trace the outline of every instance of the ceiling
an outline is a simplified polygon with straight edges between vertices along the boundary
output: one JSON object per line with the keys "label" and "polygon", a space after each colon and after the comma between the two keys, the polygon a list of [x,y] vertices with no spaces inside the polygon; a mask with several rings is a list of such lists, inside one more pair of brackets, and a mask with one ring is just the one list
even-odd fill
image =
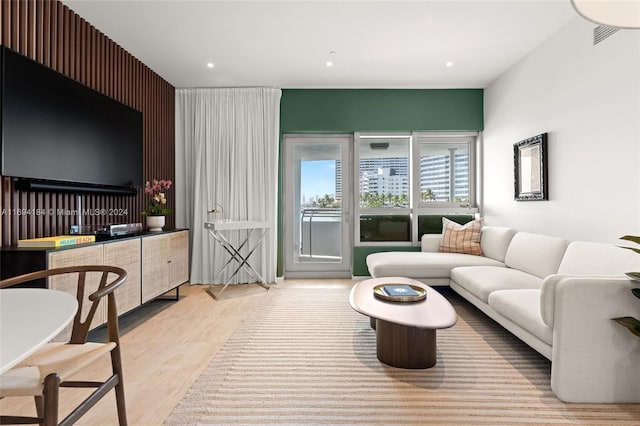
{"label": "ceiling", "polygon": [[[363,0],[281,1],[141,0],[137,1],[61,0],[69,7],[176,87],[253,87],[260,86],[286,88],[484,88],[529,52],[577,16],[569,0],[505,0],[493,1],[477,0],[367,1]],[[208,62],[214,63],[214,68],[207,68]]]}

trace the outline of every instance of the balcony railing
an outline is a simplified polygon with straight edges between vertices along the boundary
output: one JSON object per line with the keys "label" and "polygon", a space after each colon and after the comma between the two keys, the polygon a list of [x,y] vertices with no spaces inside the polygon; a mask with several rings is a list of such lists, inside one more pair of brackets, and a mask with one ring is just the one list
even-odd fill
{"label": "balcony railing", "polygon": [[340,208],[305,208],[301,210],[300,221],[299,257],[311,261],[338,261],[341,257],[341,236],[342,212]]}

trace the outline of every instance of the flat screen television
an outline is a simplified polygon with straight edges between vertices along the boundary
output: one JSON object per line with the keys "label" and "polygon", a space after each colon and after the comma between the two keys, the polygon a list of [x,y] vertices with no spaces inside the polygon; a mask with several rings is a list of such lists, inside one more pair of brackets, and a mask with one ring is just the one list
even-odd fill
{"label": "flat screen television", "polygon": [[41,191],[106,193],[134,195],[143,182],[143,120],[140,112],[13,51],[2,47],[2,64],[1,115],[2,148],[0,156],[1,175],[18,178],[18,189]]}

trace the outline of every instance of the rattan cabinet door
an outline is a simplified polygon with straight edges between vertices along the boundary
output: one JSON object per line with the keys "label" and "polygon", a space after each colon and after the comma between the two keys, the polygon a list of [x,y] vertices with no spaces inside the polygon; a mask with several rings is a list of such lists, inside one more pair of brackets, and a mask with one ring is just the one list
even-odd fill
{"label": "rattan cabinet door", "polygon": [[179,231],[169,235],[169,288],[171,289],[184,283],[189,280],[189,251],[188,242],[189,236],[188,231]]}
{"label": "rattan cabinet door", "polygon": [[161,235],[142,238],[142,304],[170,290],[169,281],[169,234],[165,235]]}
{"label": "rattan cabinet door", "polygon": [[138,306],[141,304],[141,241],[138,237],[133,239],[104,244],[104,264],[123,268],[127,273],[127,279],[123,285],[115,291],[118,314],[121,315]]}
{"label": "rattan cabinet door", "polygon": [[[90,246],[58,251],[49,253],[48,258],[48,269],[58,268],[72,266],[99,265],[103,265],[103,245],[94,245]],[[48,285],[50,289],[60,290],[68,292],[76,296],[77,284],[77,276],[59,276],[49,278]],[[83,311],[83,321],[88,312],[92,303],[87,297],[98,289],[101,273],[88,273],[86,279],[86,286],[82,301]],[[91,326],[92,329],[106,323],[106,302],[101,300]],[[63,339],[70,337],[71,325],[67,329],[61,333],[56,340]]]}

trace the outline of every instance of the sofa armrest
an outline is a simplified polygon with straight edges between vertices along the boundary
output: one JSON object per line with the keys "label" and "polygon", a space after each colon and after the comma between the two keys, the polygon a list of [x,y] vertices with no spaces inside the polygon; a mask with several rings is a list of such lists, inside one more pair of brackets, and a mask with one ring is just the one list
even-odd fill
{"label": "sofa armrest", "polygon": [[640,339],[611,319],[626,316],[640,316],[640,301],[629,291],[636,285],[624,277],[598,277],[558,276],[546,282],[542,293],[552,290],[554,294],[552,371],[551,388],[559,398],[568,402],[594,402],[607,403],[640,402]]}
{"label": "sofa armrest", "polygon": [[[558,288],[561,284],[568,282],[578,283],[583,282],[586,284],[590,283],[598,288],[602,286],[620,285],[626,288],[633,288],[633,283],[627,278],[620,276],[579,276],[571,275],[553,274],[545,278],[542,284],[540,305],[542,318],[546,325],[553,327],[555,320],[556,300]],[[627,315],[619,315],[622,316],[629,316]]]}
{"label": "sofa armrest", "polygon": [[541,289],[541,298],[540,302],[541,314],[543,320],[546,325],[553,327],[554,322],[555,300],[555,292],[559,282],[568,277],[565,275],[554,274],[546,277],[543,281]]}
{"label": "sofa armrest", "polygon": [[442,238],[442,234],[423,234],[421,238],[421,252],[439,252],[439,250]]}

